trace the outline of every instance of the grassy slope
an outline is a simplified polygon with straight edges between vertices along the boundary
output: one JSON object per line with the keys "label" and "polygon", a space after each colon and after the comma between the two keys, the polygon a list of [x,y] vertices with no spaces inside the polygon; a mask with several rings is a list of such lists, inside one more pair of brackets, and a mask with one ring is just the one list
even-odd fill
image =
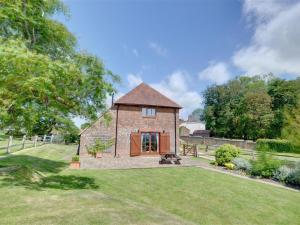
{"label": "grassy slope", "polygon": [[171,168],[120,170],[68,170],[66,161],[76,150],[74,146],[47,145],[33,150],[26,150],[6,159],[0,160],[0,167],[18,164],[29,165],[47,176],[38,183],[29,182],[17,176],[2,176],[0,183],[0,224],[110,224],[186,224],[190,223],[211,224],[300,224],[300,193],[290,191],[226,175],[195,168]]}

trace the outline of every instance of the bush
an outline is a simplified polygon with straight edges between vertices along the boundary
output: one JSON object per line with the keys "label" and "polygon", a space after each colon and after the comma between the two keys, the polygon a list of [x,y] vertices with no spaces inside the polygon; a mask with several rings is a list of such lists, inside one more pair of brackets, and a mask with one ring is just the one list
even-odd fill
{"label": "bush", "polygon": [[233,163],[225,163],[224,165],[227,169],[232,170],[236,167],[235,166]]}
{"label": "bush", "polygon": [[79,162],[79,157],[80,156],[76,155],[72,157],[72,162]]}
{"label": "bush", "polygon": [[300,187],[300,163],[299,161],[295,169],[291,171],[291,172],[287,177],[285,181],[288,184],[295,186]]}
{"label": "bush", "polygon": [[265,178],[269,178],[273,176],[274,173],[278,170],[282,163],[281,162],[281,161],[273,159],[271,155],[266,153],[267,152],[261,152],[259,155],[258,159],[256,161],[252,161],[252,166],[251,175],[256,176],[260,176]]}
{"label": "bush", "polygon": [[289,152],[300,153],[300,152],[299,148],[296,148],[289,140],[281,139],[258,139],[256,143],[256,150],[260,151],[275,152]]}
{"label": "bush", "polygon": [[215,158],[218,165],[223,166],[226,164],[224,163],[229,163],[231,162],[233,158],[237,157],[240,153],[240,149],[237,147],[233,145],[227,144],[225,144],[216,149]]}
{"label": "bush", "polygon": [[243,158],[234,158],[232,161],[232,162],[235,166],[235,169],[240,170],[247,171],[245,172],[250,172],[252,168],[252,167],[251,163],[247,160]]}
{"label": "bush", "polygon": [[280,168],[276,171],[275,172],[273,176],[274,179],[279,181],[282,182],[286,182],[287,177],[290,175],[293,170],[290,168],[284,165],[285,166],[278,167]]}

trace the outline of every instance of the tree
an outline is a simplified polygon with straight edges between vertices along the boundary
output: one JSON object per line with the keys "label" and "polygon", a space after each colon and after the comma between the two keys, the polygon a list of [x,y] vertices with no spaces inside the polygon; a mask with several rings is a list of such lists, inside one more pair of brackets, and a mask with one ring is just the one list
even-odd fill
{"label": "tree", "polygon": [[285,118],[284,125],[282,131],[282,137],[289,140],[296,146],[300,148],[300,99],[299,102],[295,108],[291,110],[287,110],[287,108],[284,112],[284,116]]}
{"label": "tree", "polygon": [[[264,77],[256,76],[252,77],[241,77],[234,79],[223,85],[214,85],[206,89],[204,93],[204,116],[207,129],[210,129],[212,134],[219,137],[238,138],[250,138],[255,139],[258,137],[265,137],[267,128],[270,121],[273,117],[273,113],[270,109],[271,105],[272,105],[270,96],[267,93],[267,83]],[[251,130],[256,128],[261,127],[261,133],[256,133]],[[256,127],[251,128],[250,124]],[[258,95],[262,93],[262,98]],[[264,119],[260,120],[262,115]]]}
{"label": "tree", "polygon": [[277,78],[270,81],[268,85],[268,93],[272,98],[272,109],[274,112],[274,120],[272,121],[271,128],[269,132],[269,136],[274,138],[275,137],[281,137],[282,129],[287,118],[284,116],[287,115],[284,111],[292,110],[296,107],[300,92],[300,79],[292,80],[285,80]]}
{"label": "tree", "polygon": [[51,19],[52,15],[59,12],[66,13],[68,9],[58,0],[51,0],[47,1],[41,0],[8,0],[0,2],[0,108],[0,128],[6,127],[16,132],[22,132],[30,134],[38,134],[44,132],[49,132],[53,129],[67,129],[72,122],[71,117],[80,116],[93,121],[100,112],[105,109],[105,97],[114,92],[113,83],[119,81],[119,77],[115,75],[104,67],[103,63],[95,56],[85,53],[76,51],[76,38],[60,23]]}
{"label": "tree", "polygon": [[189,116],[188,120],[192,122],[198,122],[203,121],[203,109],[199,108],[197,109],[195,109]]}
{"label": "tree", "polygon": [[240,116],[241,120],[241,124],[243,136],[244,139],[251,139],[255,140],[259,138],[267,137],[268,131],[270,127],[272,121],[274,117],[271,106],[272,106],[272,102],[271,98],[266,91],[258,91],[254,92],[250,92],[246,93],[242,101],[242,107],[244,111]]}

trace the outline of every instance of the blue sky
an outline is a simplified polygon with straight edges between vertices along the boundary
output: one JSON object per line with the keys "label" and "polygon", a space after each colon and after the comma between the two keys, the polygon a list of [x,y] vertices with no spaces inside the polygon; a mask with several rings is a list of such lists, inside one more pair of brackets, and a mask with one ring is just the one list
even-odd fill
{"label": "blue sky", "polygon": [[[272,72],[277,75],[295,77],[300,69],[296,62],[300,58],[297,54],[300,32],[297,23],[291,22],[300,18],[300,6],[298,1],[288,0],[284,1],[270,0],[263,1],[245,0],[229,0],[219,1],[215,0],[183,1],[175,0],[129,1],[65,0],[66,5],[70,7],[71,17],[67,20],[60,16],[57,17],[76,35],[80,49],[84,49],[100,57],[108,69],[121,76],[122,84],[118,86],[119,95],[124,94],[140,82],[144,81],[185,107],[180,116],[185,117],[194,109],[201,106],[201,92],[208,86],[214,83],[221,84],[234,77],[243,74],[251,75]],[[283,65],[278,65],[279,61]]]}

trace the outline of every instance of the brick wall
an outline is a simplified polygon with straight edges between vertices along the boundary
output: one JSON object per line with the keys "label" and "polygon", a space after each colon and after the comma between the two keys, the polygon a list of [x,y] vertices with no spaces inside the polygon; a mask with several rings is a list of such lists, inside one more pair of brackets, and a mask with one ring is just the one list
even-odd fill
{"label": "brick wall", "polygon": [[[141,131],[142,132],[152,131],[155,132],[161,132],[165,131],[170,133],[170,147],[172,152],[175,152],[175,144],[174,109],[170,108],[156,108],[156,118],[146,118],[142,116],[141,109],[143,108],[136,106],[120,106],[119,109],[118,137],[117,146],[117,154],[121,156],[129,156],[130,150],[130,136],[131,132]],[[179,122],[178,109],[176,113],[177,123],[177,150],[179,145]]]}
{"label": "brick wall", "polygon": [[[130,156],[130,136],[131,132],[141,131],[148,132],[146,131],[160,132],[164,131],[170,133],[170,144],[171,152],[175,152],[175,132],[174,109],[170,108],[156,108],[156,118],[147,118],[143,117],[141,111],[142,107],[134,106],[124,106],[119,106],[118,125],[117,150],[117,156]],[[116,107],[112,109],[111,108],[110,113],[112,117],[112,121],[108,127],[106,126],[102,117],[97,120],[92,126],[84,131],[81,135],[80,143],[81,141],[80,153],[81,155],[86,154],[86,149],[94,143],[95,138],[106,136],[108,137],[115,138],[116,120]],[[179,152],[179,110],[176,110],[177,126],[177,149]],[[112,146],[109,153],[105,153],[104,156],[114,156],[114,146]]]}
{"label": "brick wall", "polygon": [[[102,140],[111,139],[111,138],[115,138],[115,133],[116,117],[115,110],[110,110],[108,113],[110,114],[112,119],[109,124],[105,123],[103,116],[98,119],[92,126],[88,128],[84,131],[83,132],[80,137],[80,155],[86,155],[87,153],[87,148],[93,145],[94,144],[96,139],[98,138]],[[104,154],[104,156],[114,156],[114,146],[115,148],[114,144],[113,146],[106,150]]]}

